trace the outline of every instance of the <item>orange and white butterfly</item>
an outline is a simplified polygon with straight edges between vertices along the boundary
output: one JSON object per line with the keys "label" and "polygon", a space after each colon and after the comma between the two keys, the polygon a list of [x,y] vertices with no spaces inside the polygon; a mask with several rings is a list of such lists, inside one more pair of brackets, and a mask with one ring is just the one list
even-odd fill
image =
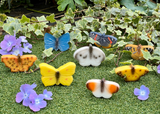
{"label": "orange and white butterfly", "polygon": [[17,55],[19,56],[13,55],[3,55],[1,56],[1,60],[5,65],[5,66],[11,69],[11,72],[16,72],[20,71],[21,72],[28,71],[29,67],[31,67],[33,64],[37,59],[38,58],[34,55],[21,55],[23,56]]}
{"label": "orange and white butterfly", "polygon": [[96,97],[110,98],[114,92],[115,93],[118,92],[120,87],[118,83],[112,81],[108,81],[103,78],[102,80],[98,79],[92,79],[87,81],[86,86],[88,89],[88,90],[92,91],[93,95]]}

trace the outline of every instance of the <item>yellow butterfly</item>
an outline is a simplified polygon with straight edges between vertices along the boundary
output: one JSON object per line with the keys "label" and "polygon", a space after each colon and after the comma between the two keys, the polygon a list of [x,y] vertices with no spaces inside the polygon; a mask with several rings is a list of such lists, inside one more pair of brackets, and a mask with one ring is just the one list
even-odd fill
{"label": "yellow butterfly", "polygon": [[141,50],[141,49],[145,51],[149,51],[151,54],[153,52],[154,48],[155,47],[146,45],[142,46],[141,44],[137,45],[129,44],[125,46],[125,49],[132,52],[131,57],[136,60],[145,60],[143,56],[143,54]]}
{"label": "yellow butterfly", "polygon": [[149,71],[147,67],[139,65],[134,65],[134,67],[131,63],[131,65],[118,67],[115,69],[115,73],[125,79],[125,81],[136,81],[140,79],[140,77],[148,73]]}
{"label": "yellow butterfly", "polygon": [[11,55],[2,55],[1,57],[1,61],[6,64],[4,65],[11,69],[11,72],[18,72],[19,71],[23,72],[24,71],[28,71],[29,67],[33,65],[33,64],[37,59],[38,58],[34,55],[21,55],[23,56],[17,55],[19,56]]}
{"label": "yellow butterfly", "polygon": [[44,85],[47,86],[51,86],[56,84],[57,85],[61,84],[64,85],[68,86],[72,83],[73,79],[72,75],[75,73],[76,64],[72,62],[69,62],[65,64],[57,69],[56,69],[52,66],[46,63],[42,63],[38,66],[40,66],[40,72],[42,76],[41,79]]}

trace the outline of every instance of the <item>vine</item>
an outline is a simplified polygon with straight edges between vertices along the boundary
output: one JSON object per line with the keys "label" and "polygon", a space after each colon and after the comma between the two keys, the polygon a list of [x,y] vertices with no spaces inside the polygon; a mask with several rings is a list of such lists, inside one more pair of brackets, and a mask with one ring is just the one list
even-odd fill
{"label": "vine", "polygon": [[[103,5],[96,5],[93,7],[88,7],[88,9],[82,9],[84,10],[74,12],[70,9],[63,15],[55,16],[55,14],[51,14],[45,17],[46,16],[27,18],[24,14],[20,19],[8,17],[4,14],[0,14],[0,27],[8,33],[12,35],[14,30],[18,33],[25,35],[27,38],[31,38],[33,36],[38,40],[37,36],[43,37],[45,32],[44,28],[51,27],[51,32],[56,38],[60,37],[63,33],[69,32],[71,40],[70,41],[71,46],[69,50],[73,51],[77,49],[77,44],[81,42],[90,43],[94,43],[95,41],[89,37],[89,32],[94,31],[107,34],[113,35],[118,38],[118,42],[109,50],[113,50],[118,48],[121,49],[127,44],[133,44],[140,43],[150,45],[156,47],[152,55],[146,52],[143,52],[145,59],[151,63],[149,67],[155,66],[160,63],[160,58],[159,60],[160,52],[160,39],[159,41],[160,31],[160,4],[157,4],[157,7],[152,11],[152,16],[148,16],[145,12],[137,10],[133,11],[124,7],[120,7],[120,5],[118,2],[110,1],[106,4],[111,4],[106,7]],[[119,52],[120,50],[116,52],[118,53],[110,54],[106,59],[110,59],[117,58],[118,62],[124,53],[129,53],[125,51]],[[84,14],[80,17],[79,14]],[[126,64],[127,62],[121,62]],[[118,64],[116,62],[116,67]]]}

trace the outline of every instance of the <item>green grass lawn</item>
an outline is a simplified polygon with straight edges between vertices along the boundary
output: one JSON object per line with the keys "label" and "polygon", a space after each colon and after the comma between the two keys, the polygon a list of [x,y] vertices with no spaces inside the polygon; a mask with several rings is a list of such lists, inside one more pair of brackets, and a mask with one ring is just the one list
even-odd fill
{"label": "green grass lawn", "polygon": [[[122,78],[115,74],[111,74],[110,72],[115,66],[114,61],[104,61],[100,66],[96,67],[84,67],[80,66],[78,62],[73,58],[73,52],[69,50],[62,53],[52,62],[49,64],[57,68],[64,64],[68,62],[76,62],[76,71],[73,77],[74,79],[71,85],[67,87],[59,85],[60,86],[56,86],[45,87],[41,81],[41,77],[40,70],[30,74],[26,74],[22,72],[20,73],[12,73],[9,68],[5,67],[4,63],[0,62],[0,114],[25,114],[34,113],[29,108],[15,102],[16,93],[20,92],[20,86],[23,84],[32,84],[36,82],[37,86],[34,90],[39,94],[43,93],[43,90],[46,89],[53,92],[52,100],[47,102],[47,106],[43,109],[36,113],[43,114],[101,114],[143,114],[152,114],[156,113],[156,114],[160,113],[160,75],[158,75],[154,72],[150,72],[146,75],[140,78],[140,80],[136,82],[125,82]],[[109,99],[99,98],[94,97],[91,91],[87,90],[86,86],[86,82],[91,79],[102,79],[102,78],[119,83],[121,89],[116,93]],[[149,99],[145,101],[141,101],[137,99],[133,92],[135,88],[140,88],[141,85],[144,85],[150,89]],[[33,44],[32,53],[35,55],[43,62],[41,54],[44,49],[44,43],[41,39],[41,41],[34,40],[34,44],[31,40],[29,42]],[[132,58],[126,53],[120,61],[124,61]],[[134,65],[138,64],[143,65],[145,64],[145,61],[141,61],[133,60]],[[101,49],[105,52],[106,56],[111,53],[104,49]],[[54,57],[55,56],[51,56],[53,57],[47,58],[47,62]],[[55,54],[60,53],[55,51],[53,53]],[[1,36],[1,41],[4,38]]]}

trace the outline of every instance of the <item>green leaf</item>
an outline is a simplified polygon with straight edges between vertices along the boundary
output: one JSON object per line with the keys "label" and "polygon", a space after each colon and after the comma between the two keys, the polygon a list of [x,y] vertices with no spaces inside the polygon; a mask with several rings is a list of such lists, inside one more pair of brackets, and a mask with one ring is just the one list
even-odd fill
{"label": "green leaf", "polygon": [[128,43],[126,42],[125,42],[122,40],[116,43],[119,45],[116,47],[122,47]]}
{"label": "green leaf", "polygon": [[56,22],[55,18],[54,20],[55,15],[53,14],[50,15],[45,18],[52,23]]}
{"label": "green leaf", "polygon": [[85,20],[79,20],[75,22],[76,26],[77,27],[83,29],[85,29],[88,22]]}
{"label": "green leaf", "polygon": [[73,19],[75,15],[71,8],[69,8],[69,10],[65,13],[65,17],[68,19]]}
{"label": "green leaf", "polygon": [[83,4],[84,0],[74,0],[75,2],[76,3],[81,6],[83,6]]}
{"label": "green leaf", "polygon": [[95,39],[89,38],[87,42],[88,43],[95,44],[93,43],[98,43],[100,42],[93,40]]}
{"label": "green leaf", "polygon": [[132,54],[132,52],[127,50],[124,50],[121,52],[126,53]]}
{"label": "green leaf", "polygon": [[111,54],[109,55],[104,59],[108,61],[109,61],[113,59],[115,56],[115,54]]}
{"label": "green leaf", "polygon": [[[67,5],[71,4],[75,4],[73,2],[73,0],[58,0],[57,4],[60,5],[58,7],[58,11],[64,11],[67,6]],[[73,8],[73,10],[74,10],[74,9]]]}
{"label": "green leaf", "polygon": [[156,47],[156,48],[153,53],[154,54],[159,55],[160,57],[160,47]]}
{"label": "green leaf", "polygon": [[30,23],[30,18],[27,18],[23,13],[21,20],[19,21],[23,24]]}
{"label": "green leaf", "polygon": [[41,30],[38,30],[38,28],[35,32],[35,33],[37,36],[40,35],[44,36],[44,35]]}
{"label": "green leaf", "polygon": [[153,71],[152,66],[148,64],[147,64],[146,68],[147,67],[149,71]]}
{"label": "green leaf", "polygon": [[65,32],[69,32],[71,28],[71,24],[64,24],[64,28],[63,26]]}
{"label": "green leaf", "polygon": [[44,15],[43,15],[39,17],[37,17],[37,19],[41,24],[44,23],[44,24],[48,23],[48,22]]}
{"label": "green leaf", "polygon": [[119,63],[121,64],[125,64],[124,65],[128,64],[132,64],[133,59],[129,60],[125,61]]}
{"label": "green leaf", "polygon": [[0,14],[0,21],[4,22],[7,18],[8,17],[4,14]]}
{"label": "green leaf", "polygon": [[86,11],[85,10],[85,15],[88,16],[94,16],[94,12],[90,7],[90,5]]}
{"label": "green leaf", "polygon": [[143,57],[147,60],[153,59],[152,58],[150,52],[146,51],[148,52],[142,50],[141,48],[142,54],[143,52]]}
{"label": "green leaf", "polygon": [[38,59],[33,63],[37,66],[35,67],[38,68],[40,63],[42,62]]}
{"label": "green leaf", "polygon": [[91,22],[95,19],[93,17],[83,17],[87,22]]}
{"label": "green leaf", "polygon": [[116,34],[120,36],[122,33],[123,32],[119,30],[115,30]]}
{"label": "green leaf", "polygon": [[50,49],[45,49],[42,54],[42,58],[49,57],[53,54],[52,52],[53,48],[48,48]]}
{"label": "green leaf", "polygon": [[0,27],[2,27],[4,23],[1,21],[0,22]]}
{"label": "green leaf", "polygon": [[115,74],[115,69],[117,68],[113,68],[110,72],[111,74]]}

